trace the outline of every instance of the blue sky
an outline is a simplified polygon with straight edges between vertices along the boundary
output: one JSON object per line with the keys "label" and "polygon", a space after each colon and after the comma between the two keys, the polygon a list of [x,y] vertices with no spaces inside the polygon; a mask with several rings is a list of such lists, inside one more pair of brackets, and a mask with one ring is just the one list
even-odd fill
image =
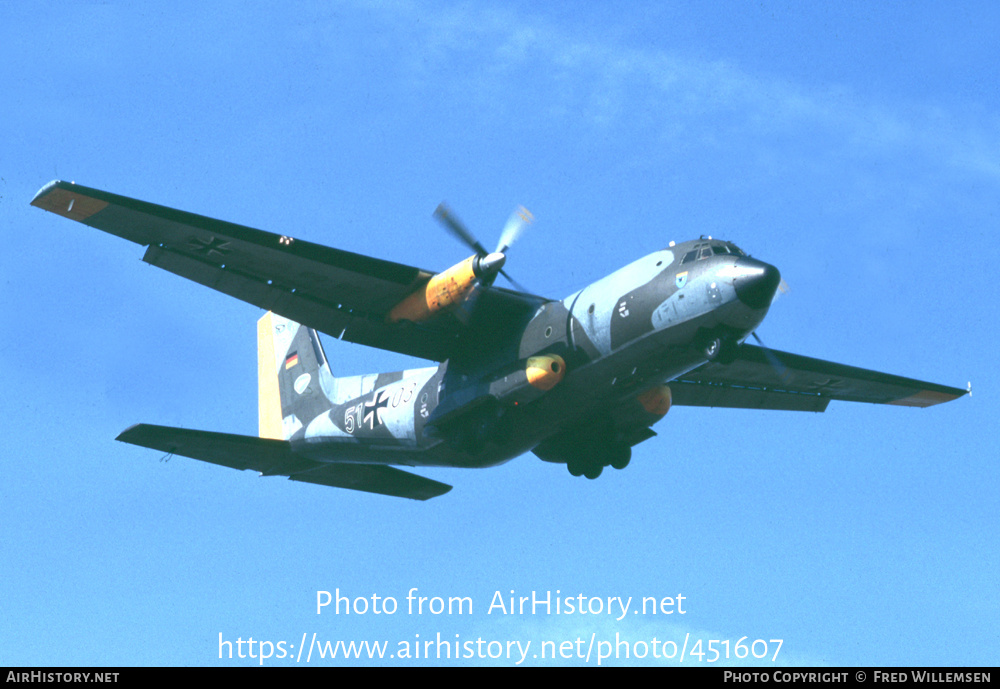
{"label": "blue sky", "polygon": [[[6,131],[0,154],[0,298],[7,312],[0,343],[3,478],[0,499],[0,665],[256,664],[218,657],[218,636],[299,644],[304,633],[322,640],[427,640],[520,641],[629,640],[783,639],[777,664],[879,665],[996,664],[1000,608],[1000,471],[997,467],[996,234],[1000,205],[999,12],[993,3],[807,6],[801,3],[537,4],[424,3],[176,4],[164,10],[130,4],[6,3],[0,11],[0,119]],[[256,431],[256,309],[141,263],[142,248],[28,206],[33,193],[54,177],[436,271],[467,256],[430,216],[445,199],[488,246],[516,204],[531,208],[537,222],[509,253],[508,271],[535,292],[559,299],[642,255],[703,233],[723,237],[779,267],[792,292],[777,301],[758,333],[774,348],[960,387],[972,380],[974,396],[924,410],[833,403],[825,414],[675,408],[655,428],[660,435],[637,448],[630,466],[588,482],[528,454],[492,471],[424,471],[456,488],[427,504],[262,478],[113,442],[119,432],[137,421],[253,435]],[[493,594],[513,591],[592,597],[685,596],[685,615],[488,615]],[[419,362],[343,342],[325,343],[336,374],[400,369]],[[338,589],[351,597],[394,596],[402,607],[397,615],[315,615],[316,591]],[[472,615],[408,615],[402,610],[411,588],[428,597],[469,596]],[[461,664],[514,664],[505,658],[460,660]],[[585,663],[528,657],[528,664]]]}

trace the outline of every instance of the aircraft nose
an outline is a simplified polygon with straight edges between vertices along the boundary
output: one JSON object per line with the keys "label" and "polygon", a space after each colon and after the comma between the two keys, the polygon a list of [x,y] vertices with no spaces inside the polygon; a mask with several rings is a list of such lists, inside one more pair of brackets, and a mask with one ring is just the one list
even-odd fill
{"label": "aircraft nose", "polygon": [[776,267],[758,260],[749,258],[745,258],[740,261],[740,274],[735,277],[734,286],[738,299],[743,303],[753,309],[761,309],[769,306],[779,285],[781,278],[780,273]]}

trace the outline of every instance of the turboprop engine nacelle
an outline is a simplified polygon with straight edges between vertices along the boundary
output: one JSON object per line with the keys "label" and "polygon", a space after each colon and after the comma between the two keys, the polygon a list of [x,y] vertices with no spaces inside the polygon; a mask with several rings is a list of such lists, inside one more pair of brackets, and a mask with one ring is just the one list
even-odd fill
{"label": "turboprop engine nacelle", "polygon": [[628,446],[632,446],[655,435],[650,427],[661,419],[670,409],[672,402],[672,392],[668,385],[660,384],[639,393],[632,397],[623,404],[617,406],[611,413],[610,418],[611,426],[614,430],[614,441]]}
{"label": "turboprop engine nacelle", "polygon": [[547,354],[530,357],[512,373],[493,381],[490,386],[490,393],[503,403],[512,404],[526,403],[534,400],[557,385],[563,379],[566,369],[565,361],[558,354]]}
{"label": "turboprop engine nacelle", "polygon": [[448,308],[462,303],[477,285],[479,281],[491,282],[503,267],[506,257],[501,253],[495,252],[484,256],[472,256],[448,269],[431,277],[424,286],[409,295],[392,309],[386,318],[388,322],[393,323],[404,320],[415,322],[423,321]]}
{"label": "turboprop engine nacelle", "polygon": [[659,385],[643,392],[639,394],[636,398],[644,410],[648,413],[654,416],[661,417],[669,411],[672,401],[672,395],[670,387],[666,385]]}
{"label": "turboprop engine nacelle", "polygon": [[523,359],[511,373],[493,380],[488,385],[456,391],[447,395],[444,400],[431,414],[424,429],[429,435],[444,434],[462,424],[468,425],[469,416],[482,415],[496,419],[499,408],[526,404],[539,398],[558,384],[564,378],[566,367],[563,358],[556,354],[547,354]]}

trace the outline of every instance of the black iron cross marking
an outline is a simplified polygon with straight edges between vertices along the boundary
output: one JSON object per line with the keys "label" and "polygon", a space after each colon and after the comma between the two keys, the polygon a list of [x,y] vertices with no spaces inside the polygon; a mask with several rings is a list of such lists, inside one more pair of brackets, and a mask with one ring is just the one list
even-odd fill
{"label": "black iron cross marking", "polygon": [[839,379],[829,378],[829,379],[817,381],[807,386],[809,389],[814,391],[821,395],[826,394],[834,394],[844,388],[844,381]]}
{"label": "black iron cross marking", "polygon": [[383,391],[380,399],[378,392],[374,393],[371,403],[365,403],[364,408],[365,409],[364,422],[368,422],[371,430],[376,425],[382,425],[381,411],[388,406],[389,395],[388,391]]}
{"label": "black iron cross marking", "polygon": [[189,240],[188,245],[194,253],[210,257],[214,256],[224,256],[230,252],[230,242],[219,239],[213,236],[210,240],[203,240],[194,236]]}

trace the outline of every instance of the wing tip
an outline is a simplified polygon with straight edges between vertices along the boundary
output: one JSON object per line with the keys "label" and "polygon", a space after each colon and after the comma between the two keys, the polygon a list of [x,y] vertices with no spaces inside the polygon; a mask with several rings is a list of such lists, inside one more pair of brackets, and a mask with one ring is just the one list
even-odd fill
{"label": "wing tip", "polygon": [[66,182],[59,180],[54,180],[41,188],[32,199],[31,205],[78,222],[85,222],[92,216],[107,207],[109,203],[96,195],[94,190],[83,187],[77,187],[74,182]]}
{"label": "wing tip", "polygon": [[924,408],[951,401],[969,395],[971,391],[949,392],[943,392],[928,390],[921,390],[921,391],[907,397],[888,402],[890,405],[914,407]]}
{"label": "wing tip", "polygon": [[46,184],[35,194],[30,203],[30,205],[40,207],[38,201],[60,185],[65,183],[58,179],[57,180],[53,180]]}
{"label": "wing tip", "polygon": [[141,423],[136,423],[122,431],[114,440],[128,443],[132,443],[131,439],[141,432],[141,429],[146,425]]}

